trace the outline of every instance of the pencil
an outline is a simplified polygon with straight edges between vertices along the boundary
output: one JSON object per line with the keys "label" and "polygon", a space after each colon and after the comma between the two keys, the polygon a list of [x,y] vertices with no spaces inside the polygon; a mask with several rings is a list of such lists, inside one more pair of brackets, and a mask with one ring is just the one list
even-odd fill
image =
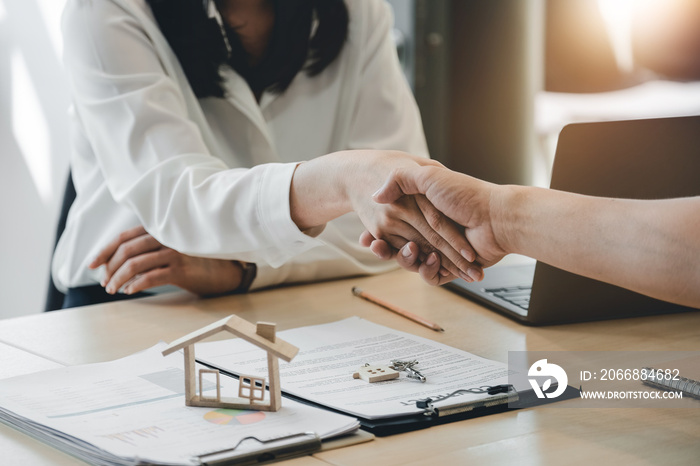
{"label": "pencil", "polygon": [[352,292],[354,295],[373,303],[426,327],[439,332],[444,332],[445,330],[441,326],[422,317],[391,304],[364,291],[357,287],[353,287]]}

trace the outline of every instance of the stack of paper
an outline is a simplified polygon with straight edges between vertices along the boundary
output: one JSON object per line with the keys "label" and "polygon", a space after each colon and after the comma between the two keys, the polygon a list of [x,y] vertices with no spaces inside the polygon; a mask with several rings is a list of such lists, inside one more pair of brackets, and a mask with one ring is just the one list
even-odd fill
{"label": "stack of paper", "polygon": [[[262,449],[266,442],[285,444],[308,443],[303,433],[314,433],[322,439],[354,431],[360,426],[355,419],[304,405],[285,399],[279,412],[248,411],[187,407],[184,403],[184,383],[183,356],[177,353],[164,358],[160,352],[165,345],[159,345],[146,351],[112,362],[62,368],[8,379],[0,381],[0,420],[16,428],[87,462],[98,465],[147,464],[151,463],[181,465],[200,464],[205,457],[231,457]],[[222,376],[222,392],[237,389],[237,381]],[[205,391],[214,389],[214,383],[205,382]]]}

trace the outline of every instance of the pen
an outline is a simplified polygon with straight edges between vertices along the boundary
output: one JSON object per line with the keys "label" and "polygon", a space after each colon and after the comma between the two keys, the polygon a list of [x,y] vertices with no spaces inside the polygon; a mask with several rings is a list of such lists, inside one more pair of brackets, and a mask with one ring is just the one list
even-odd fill
{"label": "pen", "polygon": [[422,325],[435,331],[444,332],[444,329],[439,325],[415,314],[393,305],[364,291],[357,287],[353,287],[352,292],[354,295],[373,303]]}

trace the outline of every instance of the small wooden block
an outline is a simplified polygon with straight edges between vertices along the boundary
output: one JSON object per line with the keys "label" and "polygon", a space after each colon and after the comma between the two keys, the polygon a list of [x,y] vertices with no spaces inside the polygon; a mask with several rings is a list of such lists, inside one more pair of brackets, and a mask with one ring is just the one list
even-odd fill
{"label": "small wooden block", "polygon": [[257,322],[256,329],[256,333],[262,337],[274,343],[276,340],[276,324],[272,323],[262,322]]}
{"label": "small wooden block", "polygon": [[369,383],[372,383],[387,380],[394,379],[399,377],[399,372],[387,366],[375,365],[373,366],[364,366],[360,367],[359,371],[353,374],[353,379],[362,379]]}

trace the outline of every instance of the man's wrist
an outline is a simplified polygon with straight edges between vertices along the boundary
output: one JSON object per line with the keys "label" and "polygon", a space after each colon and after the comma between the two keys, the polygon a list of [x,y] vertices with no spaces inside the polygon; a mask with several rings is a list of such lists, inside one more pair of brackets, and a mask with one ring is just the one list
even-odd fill
{"label": "man's wrist", "polygon": [[526,203],[526,192],[517,186],[511,185],[495,186],[491,194],[490,203],[490,218],[495,241],[505,254],[516,253],[518,248],[519,217],[523,212],[524,206]]}

